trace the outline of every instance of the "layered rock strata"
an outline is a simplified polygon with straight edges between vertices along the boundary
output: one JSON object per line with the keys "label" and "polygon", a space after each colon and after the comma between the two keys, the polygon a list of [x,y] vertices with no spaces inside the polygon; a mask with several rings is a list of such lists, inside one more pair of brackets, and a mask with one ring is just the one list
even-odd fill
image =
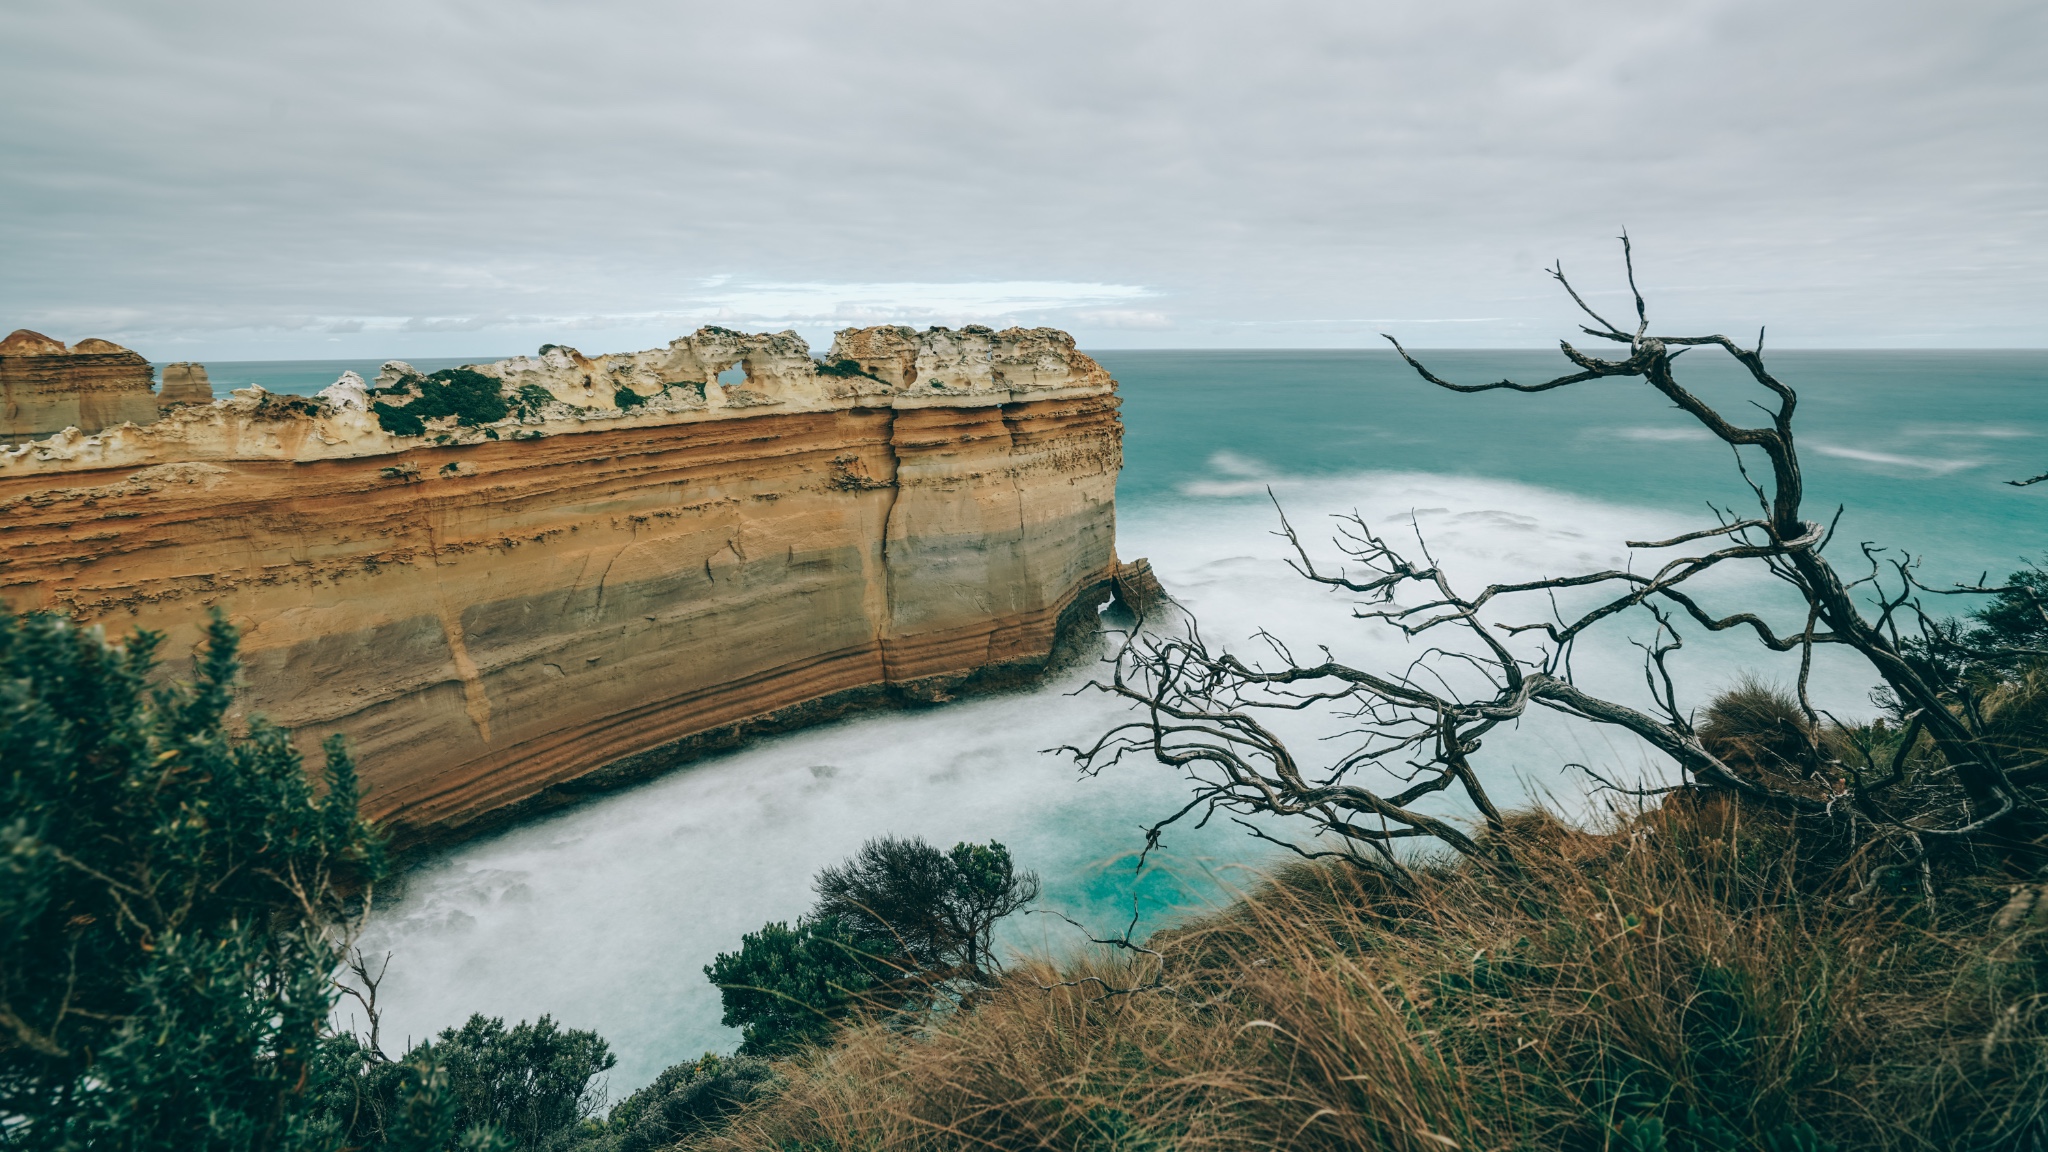
{"label": "layered rock strata", "polygon": [[350,375],[316,399],[251,390],[91,437],[75,431],[0,453],[0,594],[11,609],[58,608],[122,632],[135,624],[169,633],[167,652],[187,651],[215,606],[243,629],[247,708],[291,729],[308,749],[331,730],[348,735],[370,790],[365,805],[407,841],[440,838],[610,776],[659,768],[742,732],[881,698],[940,698],[971,679],[1041,666],[1065,620],[1090,619],[1116,576],[1113,497],[1121,450],[1114,381],[1059,331],[884,328],[842,333],[822,365],[792,332],[759,337],[709,328],[652,352],[588,358],[567,347],[467,370],[498,383],[504,418],[424,417],[419,437],[384,430],[445,387],[473,387],[474,377],[445,374],[439,384],[395,362],[373,383]]}
{"label": "layered rock strata", "polygon": [[128,422],[146,423],[156,418],[158,402],[152,390],[152,368],[142,356],[124,347],[100,339],[85,339],[70,347],[52,338],[25,329],[15,331],[0,342],[0,442],[51,435],[72,427],[95,431]]}
{"label": "layered rock strata", "polygon": [[167,408],[189,404],[210,404],[214,398],[208,374],[204,366],[196,363],[178,362],[165,365],[162,371],[161,388],[157,396],[158,407]]}

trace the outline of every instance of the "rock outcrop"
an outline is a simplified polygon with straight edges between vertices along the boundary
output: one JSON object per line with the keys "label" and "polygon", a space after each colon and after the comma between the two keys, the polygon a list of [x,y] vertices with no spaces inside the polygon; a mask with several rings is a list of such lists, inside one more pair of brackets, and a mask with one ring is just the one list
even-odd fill
{"label": "rock outcrop", "polygon": [[159,407],[166,409],[180,405],[195,404],[210,404],[214,398],[209,378],[204,365],[188,362],[168,363],[162,371],[161,387],[157,397]]}
{"label": "rock outcrop", "polygon": [[[1090,620],[1117,575],[1113,501],[1122,437],[1113,379],[1057,330],[871,329],[842,333],[822,365],[795,334],[750,335],[709,328],[652,352],[592,357],[555,345],[534,356],[424,376],[394,361],[373,384],[347,378],[315,399],[254,390],[92,436],[73,431],[0,453],[0,594],[10,609],[59,608],[123,633],[134,624],[169,633],[167,652],[188,651],[214,606],[243,628],[247,708],[289,728],[308,750],[329,731],[348,735],[370,790],[365,804],[409,842],[458,835],[486,820],[621,776],[657,770],[756,729],[818,718],[855,703],[941,699],[967,684],[1042,667],[1065,621]],[[389,432],[412,419],[421,435]]]}
{"label": "rock outcrop", "polygon": [[126,422],[146,423],[156,418],[158,402],[152,391],[152,371],[148,362],[135,352],[102,339],[86,339],[69,348],[55,339],[23,328],[0,340],[0,442],[45,436],[71,428],[94,432]]}

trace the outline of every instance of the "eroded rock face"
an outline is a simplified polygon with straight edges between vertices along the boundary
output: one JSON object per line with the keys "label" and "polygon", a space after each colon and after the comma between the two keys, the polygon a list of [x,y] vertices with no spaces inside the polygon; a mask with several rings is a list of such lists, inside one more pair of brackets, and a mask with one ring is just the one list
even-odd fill
{"label": "eroded rock face", "polygon": [[754,727],[826,715],[851,703],[942,697],[970,679],[1040,666],[1063,619],[1089,618],[1116,574],[1113,493],[1121,456],[1114,381],[1061,332],[877,329],[842,333],[824,375],[798,337],[705,330],[648,353],[590,357],[564,347],[471,370],[504,382],[508,403],[529,385],[548,397],[489,426],[445,425],[413,438],[384,432],[372,405],[415,372],[395,363],[372,385],[346,379],[315,399],[244,389],[209,407],[179,407],[148,427],[59,436],[0,455],[0,595],[13,611],[57,607],[121,633],[136,625],[169,632],[168,653],[187,652],[216,604],[244,630],[248,708],[288,727],[309,751],[329,731],[348,735],[370,789],[366,806],[410,841],[450,837],[502,813],[614,776],[657,770]]}
{"label": "eroded rock face", "polygon": [[161,387],[157,398],[159,407],[166,409],[180,405],[193,404],[210,404],[214,398],[206,369],[202,364],[186,362],[166,364],[162,372]]}
{"label": "eroded rock face", "polygon": [[0,442],[46,436],[72,428],[95,432],[126,422],[145,424],[157,419],[158,409],[149,363],[137,353],[105,340],[88,338],[69,348],[52,338],[23,328],[0,340]]}
{"label": "eroded rock face", "polygon": [[318,398],[324,404],[339,410],[367,411],[369,406],[368,397],[369,385],[355,371],[344,371],[336,381],[318,394]]}

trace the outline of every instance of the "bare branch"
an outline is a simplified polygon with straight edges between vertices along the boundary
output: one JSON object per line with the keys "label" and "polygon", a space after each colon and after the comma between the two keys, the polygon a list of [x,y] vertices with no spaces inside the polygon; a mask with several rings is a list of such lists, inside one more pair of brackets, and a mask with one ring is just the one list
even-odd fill
{"label": "bare branch", "polygon": [[[1608,371],[1605,365],[1590,367],[1579,373],[1557,378],[1540,384],[1524,385],[1505,379],[1486,385],[1460,385],[1438,377],[1413,358],[1393,336],[1382,333],[1383,338],[1389,341],[1401,357],[1426,380],[1438,386],[1455,392],[1472,393],[1504,389],[1529,393],[1542,392],[1576,383],[1607,376],[1631,374],[1619,370],[1619,365]],[[1586,361],[1596,365],[1600,362]]]}
{"label": "bare branch", "polygon": [[[1911,563],[1862,548],[1870,572],[1846,582],[1822,554],[1843,514],[1839,506],[1827,526],[1802,516],[1804,489],[1792,423],[1799,398],[1763,364],[1764,330],[1750,350],[1721,335],[1653,336],[1633,266],[1632,239],[1620,237],[1637,327],[1628,332],[1594,311],[1557,266],[1548,271],[1595,326],[1584,332],[1629,347],[1627,359],[1601,360],[1560,341],[1560,352],[1577,371],[1538,383],[1458,384],[1436,375],[1389,334],[1388,342],[1424,382],[1453,392],[1542,392],[1607,377],[1638,378],[1731,448],[1736,471],[1757,500],[1756,516],[1710,507],[1717,523],[1627,547],[1659,550],[1712,541],[1645,574],[1631,568],[1564,573],[1461,589],[1435,557],[1412,515],[1417,559],[1354,513],[1336,520],[1337,567],[1320,564],[1270,490],[1290,568],[1308,581],[1355,596],[1354,619],[1410,640],[1435,640],[1403,668],[1353,668],[1330,654],[1302,661],[1277,635],[1258,633],[1259,660],[1208,645],[1191,622],[1182,637],[1133,630],[1093,688],[1128,701],[1134,714],[1086,748],[1065,749],[1090,774],[1135,754],[1182,771],[1194,790],[1188,805],[1148,831],[1148,850],[1164,827],[1198,812],[1203,823],[1220,812],[1298,855],[1398,867],[1397,842],[1431,838],[1477,860],[1496,850],[1438,811],[1445,801],[1461,801],[1489,828],[1503,825],[1472,761],[1493,728],[1521,720],[1531,705],[1631,733],[1670,761],[1688,782],[1639,796],[1686,788],[1719,789],[1751,802],[1828,819],[1866,820],[1894,835],[1958,841],[2000,831],[2041,808],[2012,782],[2012,752],[1990,744],[1974,694],[1936,682],[1901,625],[1917,622],[1923,638],[1940,634],[1917,596],[2023,593],[2048,615],[2032,590],[1977,585],[1928,590]],[[1675,667],[1681,618],[1714,632],[1748,632],[1764,650],[1798,653],[1797,701],[1808,746],[1799,766],[1807,778],[1781,785],[1723,760],[1693,731]],[[1815,647],[1824,643],[1859,654],[1909,717],[1885,781],[1843,763],[1821,742],[1822,716],[1810,696]],[[1571,677],[1578,640],[1636,609],[1656,624],[1642,650],[1647,709],[1587,693]],[[1718,347],[1768,395],[1761,427],[1739,426],[1678,382],[1671,366],[1684,350]],[[1879,792],[1894,800],[1915,744],[1926,737],[1930,759],[1964,795],[1969,813],[1959,821],[1924,804],[1909,824],[1880,806]],[[1754,605],[1709,606],[1729,593],[1698,580],[1729,565],[1753,567],[1793,590],[1805,617],[1775,625]],[[1305,763],[1259,717],[1327,708],[1346,718],[1345,747],[1319,763]],[[1312,837],[1334,837],[1339,850],[1309,850],[1239,818],[1256,815],[1298,818]],[[1770,473],[1752,475],[1743,448],[1761,451]]]}

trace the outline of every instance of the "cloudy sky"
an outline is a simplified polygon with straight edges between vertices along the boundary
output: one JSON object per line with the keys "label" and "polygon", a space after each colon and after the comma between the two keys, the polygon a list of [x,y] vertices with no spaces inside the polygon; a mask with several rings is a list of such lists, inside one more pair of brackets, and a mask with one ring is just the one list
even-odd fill
{"label": "cloudy sky", "polygon": [[405,0],[252,3],[6,0],[0,17],[0,327],[119,339],[157,359],[507,355],[552,339],[597,352],[649,346],[706,322],[823,335],[851,323],[1056,323],[1094,347],[1362,346],[1387,329],[1423,346],[1543,346],[1570,319],[1540,269],[1556,257],[1590,289],[1616,288],[1615,233],[1629,228],[1660,327],[1749,332],[1768,322],[1780,347],[2048,346],[2048,6],[2035,1],[1329,0],[1320,3],[908,2]]}

